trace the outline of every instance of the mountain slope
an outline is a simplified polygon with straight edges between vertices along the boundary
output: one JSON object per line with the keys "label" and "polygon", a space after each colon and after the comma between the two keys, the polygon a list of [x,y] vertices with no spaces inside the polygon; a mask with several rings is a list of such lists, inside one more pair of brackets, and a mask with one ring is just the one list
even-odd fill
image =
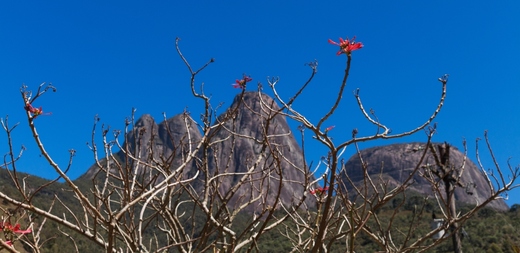
{"label": "mountain slope", "polygon": [[[240,204],[260,195],[265,195],[257,202],[272,205],[275,201],[277,192],[281,186],[280,196],[281,202],[286,206],[296,202],[302,198],[304,190],[304,182],[310,178],[304,165],[303,154],[284,116],[274,113],[280,109],[273,99],[266,95],[258,92],[246,92],[243,97],[237,96],[228,110],[221,115],[217,121],[221,120],[227,115],[235,113],[232,120],[226,121],[224,125],[211,133],[216,144],[211,147],[209,155],[209,166],[211,174],[237,173],[244,173],[254,166],[256,171],[251,175],[250,182],[237,190],[236,197],[231,199],[232,204],[240,199]],[[221,178],[219,189],[223,193],[239,182],[242,176],[234,175]]]}
{"label": "mountain slope", "polygon": [[[207,176],[216,178],[212,182],[221,194],[225,193],[240,181],[244,173],[254,166],[254,171],[249,179],[240,187],[229,201],[230,206],[241,204],[259,196],[258,205],[273,205],[278,197],[279,188],[281,204],[290,205],[302,198],[304,190],[303,183],[311,179],[304,165],[303,154],[288,125],[284,116],[274,113],[280,109],[271,97],[257,92],[246,92],[242,95],[237,95],[231,106],[218,117],[214,125],[219,125],[220,120],[225,122],[221,125],[214,128],[208,133],[209,139],[205,145],[208,149],[203,149],[198,152],[198,158],[183,169],[182,178],[189,178],[199,170],[200,174],[192,184],[196,192],[204,193]],[[171,170],[176,169],[184,160],[185,155],[201,141],[202,136],[195,123],[191,118],[181,114],[158,124],[150,115],[144,115],[136,121],[134,128],[127,135],[126,141],[123,146],[128,153],[144,162],[152,163],[171,162]],[[99,167],[95,163],[79,180],[90,180],[98,174]],[[132,162],[122,150],[114,154],[121,163]],[[141,169],[139,173],[147,173],[148,169]],[[255,206],[251,205],[245,209],[254,210]],[[106,165],[106,159],[102,159],[101,165]],[[116,168],[112,168],[113,172],[117,173]]]}
{"label": "mountain slope", "polygon": [[[396,186],[403,182],[414,169],[419,161],[425,147],[425,143],[405,143],[403,144],[395,144],[370,148],[361,151],[361,156],[367,165],[367,172],[374,179],[380,176],[392,186]],[[465,188],[458,187],[455,192],[455,198],[459,202],[470,204],[482,203],[490,194],[487,182],[481,171],[477,167],[470,159],[466,159],[465,168],[461,178]],[[346,175],[342,174],[342,180],[346,183],[348,189],[352,189],[352,184],[348,183],[346,176],[347,174],[356,186],[362,187],[364,174],[362,169],[362,164],[358,155],[353,155],[346,164]],[[418,193],[428,195],[432,195],[431,185],[427,181],[421,174],[425,170],[421,169],[413,177],[413,182],[409,189]],[[464,154],[452,146],[450,157],[451,163],[455,168],[459,168],[463,165]],[[505,211],[509,209],[506,203],[501,199],[490,202],[487,206],[498,210]],[[431,164],[435,164],[434,158],[429,151],[422,165]]]}
{"label": "mountain slope", "polygon": [[[258,92],[246,92],[242,95],[237,95],[231,106],[217,118],[213,125],[223,124],[209,131],[210,139],[205,150],[198,153],[199,162],[194,162],[185,167],[182,173],[184,178],[194,175],[198,169],[201,173],[192,185],[199,193],[204,191],[205,176],[219,177],[217,181],[213,181],[221,194],[240,182],[241,175],[254,165],[255,171],[248,180],[256,183],[240,187],[229,203],[235,205],[240,198],[240,204],[263,194],[259,202],[273,204],[276,198],[277,190],[281,188],[281,200],[286,206],[302,197],[304,183],[311,178],[305,166],[302,152],[290,129],[284,116],[274,113],[280,109],[271,97]],[[155,161],[171,161],[173,170],[183,161],[183,156],[200,142],[202,136],[192,119],[181,114],[159,124],[149,115],[143,115],[136,123],[134,129],[127,134],[127,148],[133,155],[145,161],[151,158]],[[361,151],[362,157],[368,165],[368,173],[374,179],[378,177],[380,172],[383,179],[393,186],[399,185],[417,165],[425,146],[425,143],[406,143],[371,148]],[[467,158],[462,180],[467,188],[457,188],[455,195],[457,201],[469,204],[482,203],[489,195],[487,182],[481,172],[474,163]],[[355,185],[362,186],[364,176],[359,156],[355,155],[345,164],[346,172]],[[417,172],[409,189],[422,194],[432,195],[431,185]],[[464,155],[453,147],[451,157],[453,166],[461,166]],[[491,202],[488,206],[498,210],[509,210],[503,199]],[[95,164],[81,179],[91,179],[99,169]],[[433,157],[429,154],[422,164],[435,164]],[[344,173],[341,178],[348,188],[352,187]],[[126,160],[124,152],[120,151],[116,156],[122,161]]]}
{"label": "mountain slope", "polygon": [[[123,145],[123,150],[118,151],[115,155],[116,159],[123,163],[133,162],[125,153],[144,162],[150,162],[153,164],[171,164],[170,168],[174,169],[181,164],[183,155],[194,149],[201,139],[201,135],[193,119],[185,114],[180,114],[157,124],[151,115],[145,114],[135,122],[134,128],[127,133],[125,141]],[[99,166],[94,163],[78,180],[89,180],[94,178],[99,171]],[[191,163],[184,170],[184,175],[188,173],[192,170]],[[106,158],[102,158],[99,163],[104,167],[107,163]],[[148,172],[145,168],[138,173],[142,174]]]}

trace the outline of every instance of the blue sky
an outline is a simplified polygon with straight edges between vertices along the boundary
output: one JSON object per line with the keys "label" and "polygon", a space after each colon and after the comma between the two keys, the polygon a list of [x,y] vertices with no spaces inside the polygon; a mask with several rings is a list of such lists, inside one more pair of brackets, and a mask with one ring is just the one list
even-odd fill
{"label": "blue sky", "polygon": [[[450,74],[447,101],[437,120],[438,132],[433,141],[447,141],[460,148],[463,138],[467,138],[470,158],[475,161],[475,140],[487,130],[500,165],[505,167],[510,156],[513,167],[520,163],[520,137],[517,133],[520,107],[517,102],[520,91],[520,28],[520,2],[503,1],[492,4],[486,1],[184,1],[38,1],[2,1],[0,5],[0,118],[9,115],[9,123],[21,122],[14,134],[14,147],[25,145],[28,149],[19,165],[21,170],[48,178],[56,175],[39,154],[26,124],[19,88],[24,83],[34,90],[41,82],[51,82],[59,92],[46,94],[34,104],[54,114],[36,119],[37,126],[49,152],[64,167],[71,148],[78,151],[70,175],[74,178],[84,173],[93,162],[93,157],[85,143],[90,140],[94,115],[99,115],[101,122],[121,130],[133,107],[137,109],[137,116],[147,113],[159,121],[164,111],[169,118],[187,109],[198,116],[202,103],[190,97],[188,71],[175,52],[174,39],[181,37],[181,49],[195,69],[211,58],[217,60],[196,79],[197,84],[204,83],[206,93],[211,94],[213,103],[229,105],[238,91],[229,85],[244,73],[251,75],[255,82],[262,82],[268,95],[266,76],[279,76],[279,92],[287,98],[298,89],[309,76],[310,70],[304,64],[315,59],[319,61],[319,73],[294,107],[315,121],[329,108],[342,78],[345,58],[334,54],[338,50],[326,40],[356,36],[366,47],[354,52],[349,82],[340,111],[325,124],[337,126],[330,134],[339,142],[350,136],[352,128],[358,128],[363,136],[376,131],[361,116],[350,91],[359,88],[366,108],[373,108],[380,119],[396,133],[414,128],[426,120],[435,108],[441,92],[437,78],[444,74]],[[425,134],[421,132],[406,139],[363,143],[363,147],[410,141],[425,141]],[[318,160],[323,154],[323,149],[307,147],[310,160]],[[519,189],[510,194],[509,204],[520,203]],[[6,137],[4,133],[0,137],[0,152],[7,153]],[[493,164],[488,155],[483,155],[484,166],[492,168]]]}

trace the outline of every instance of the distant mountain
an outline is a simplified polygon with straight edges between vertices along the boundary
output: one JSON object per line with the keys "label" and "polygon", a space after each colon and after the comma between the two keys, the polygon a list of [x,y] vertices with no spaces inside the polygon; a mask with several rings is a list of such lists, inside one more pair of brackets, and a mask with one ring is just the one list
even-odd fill
{"label": "distant mountain", "polygon": [[[199,152],[198,157],[208,156],[207,165],[195,162],[188,164],[184,169],[181,177],[186,178],[195,174],[198,166],[208,166],[209,175],[228,174],[230,176],[220,176],[218,183],[219,192],[223,193],[239,182],[242,173],[252,166],[257,166],[250,180],[255,181],[254,185],[240,187],[230,202],[232,206],[263,194],[260,201],[269,204],[274,203],[277,189],[282,185],[281,200],[283,204],[288,205],[301,197],[305,179],[303,154],[284,116],[275,114],[279,107],[272,98],[260,92],[246,92],[243,97],[238,94],[230,107],[217,118],[213,125],[225,120],[223,125],[210,131],[212,145],[206,154]],[[153,161],[167,161],[173,159],[172,169],[176,168],[182,160],[181,158],[199,143],[202,136],[195,122],[186,114],[181,114],[157,124],[150,115],[143,115],[135,124],[134,128],[127,135],[127,145],[133,156],[145,161],[153,157]],[[393,186],[400,184],[415,167],[420,159],[421,150],[425,148],[425,143],[409,143],[375,147],[361,151],[362,157],[368,165],[368,173],[376,180],[382,170],[381,178]],[[455,194],[457,201],[470,204],[480,203],[490,195],[486,192],[487,182],[475,164],[468,159],[462,179],[468,188],[458,188]],[[346,164],[346,171],[354,185],[362,185],[364,176],[358,155],[354,155]],[[409,189],[418,193],[431,195],[431,185],[417,172]],[[462,165],[463,154],[453,147],[451,157],[452,163],[457,166]],[[498,210],[509,210],[507,205],[502,199],[491,202],[488,206]],[[200,174],[197,180],[191,184],[199,193],[204,191],[203,182],[204,174]],[[94,164],[80,179],[92,179],[100,169]],[[120,150],[115,156],[121,161],[125,161],[125,154]],[[435,164],[431,154],[422,164]],[[342,179],[347,187],[353,187],[343,174]],[[259,180],[265,173],[269,174],[268,180]],[[265,149],[265,155],[259,158],[259,154]],[[271,144],[264,146],[266,137]],[[280,175],[285,179],[280,185]],[[101,164],[105,165],[105,159]]]}
{"label": "distant mountain", "polygon": [[[255,183],[245,185],[237,190],[235,196],[229,202],[230,206],[246,202],[255,197],[261,196],[258,203],[274,204],[276,197],[277,190],[282,187],[280,198],[283,204],[290,205],[303,197],[303,182],[305,182],[303,154],[288,125],[285,116],[274,113],[280,109],[273,99],[264,94],[256,92],[246,92],[243,96],[237,95],[231,106],[219,116],[214,124],[224,120],[225,124],[210,131],[212,145],[208,150],[208,154],[199,151],[198,158],[207,155],[208,168],[210,176],[221,175],[227,173],[231,176],[218,176],[218,189],[222,194],[238,183],[241,177],[240,173],[247,171],[252,166],[256,166],[255,171],[249,180]],[[138,157],[143,161],[173,159],[172,169],[176,168],[181,162],[183,156],[200,142],[202,136],[194,121],[188,116],[181,114],[157,124],[150,115],[143,115],[135,124],[134,128],[127,135],[127,141],[123,145],[134,157]],[[195,161],[187,166],[182,173],[184,178],[194,175],[198,166],[206,166],[206,164]],[[95,163],[79,180],[88,180],[94,178],[99,173],[99,168]],[[204,192],[202,179],[206,176],[201,173],[192,185],[197,192]],[[126,155],[122,150],[114,155],[123,163],[126,159]],[[101,164],[106,164],[106,159],[102,159]],[[254,205],[249,207],[250,211],[255,209]],[[140,173],[147,173],[145,168]],[[187,144],[189,138],[192,145]],[[280,185],[280,178],[284,179]]]}
{"label": "distant mountain", "polygon": [[[367,172],[375,180],[380,177],[390,185],[394,187],[404,181],[417,165],[426,146],[426,143],[405,143],[403,144],[395,144],[370,148],[361,151],[361,156],[367,165]],[[465,164],[465,169],[462,175],[462,182],[466,187],[464,188],[458,187],[455,192],[455,197],[458,202],[469,204],[481,203],[490,196],[488,184],[482,173],[474,163],[468,157]],[[364,174],[359,156],[356,154],[351,157],[346,164],[346,174],[342,174],[342,180],[348,188],[352,191],[352,184],[363,188],[363,182]],[[420,173],[416,173],[413,178],[413,182],[408,189],[421,194],[433,196],[431,186],[424,177],[420,175],[424,170],[419,168]],[[463,164],[463,160],[464,154],[452,146],[450,154],[450,158],[451,164],[458,168]],[[510,209],[504,201],[501,199],[490,202],[487,206],[498,210],[505,211]],[[422,164],[435,164],[434,158],[428,150],[428,154]],[[347,178],[347,174],[352,181],[351,184]]]}
{"label": "distant mountain", "polygon": [[[274,100],[265,94],[257,92],[246,92],[243,97],[236,96],[230,108],[219,117],[218,121],[237,110],[233,119],[226,121],[223,127],[217,129],[211,133],[216,144],[210,150],[209,166],[213,174],[244,172],[253,166],[257,166],[256,171],[252,176],[250,180],[254,182],[254,187],[246,185],[240,188],[231,202],[246,202],[250,198],[264,195],[259,203],[265,202],[271,205],[275,202],[277,190],[282,186],[280,198],[282,203],[288,206],[302,198],[304,188],[303,184],[306,180],[304,172],[308,170],[304,166],[303,154],[300,147],[287,123],[285,116],[274,113],[280,109]],[[241,175],[230,177],[224,177],[220,182],[219,188],[223,192],[237,183]],[[308,176],[307,180],[314,180]],[[283,178],[282,184],[279,179]]]}
{"label": "distant mountain", "polygon": [[[151,115],[145,114],[135,122],[133,129],[126,134],[126,140],[122,148],[129,151],[133,157],[138,158],[142,161],[154,161],[154,163],[165,163],[172,162],[172,168],[178,167],[182,160],[181,156],[189,151],[194,149],[201,139],[201,134],[192,118],[185,114],[180,114],[158,124],[155,121]],[[95,177],[99,171],[99,167],[95,164],[90,167],[86,173],[79,178],[81,180],[89,180]],[[120,150],[115,155],[116,159],[122,162],[128,162],[124,151]],[[185,168],[184,174],[191,172],[191,164]],[[100,162],[102,166],[106,166],[106,160],[104,157]],[[139,172],[142,173],[147,173],[146,169]]]}

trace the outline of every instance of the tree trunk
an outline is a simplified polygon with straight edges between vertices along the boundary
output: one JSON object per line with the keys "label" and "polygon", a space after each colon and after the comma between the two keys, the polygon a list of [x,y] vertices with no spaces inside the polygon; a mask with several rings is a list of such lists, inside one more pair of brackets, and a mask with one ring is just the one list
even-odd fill
{"label": "tree trunk", "polygon": [[[454,192],[455,188],[453,184],[449,179],[445,179],[444,181],[446,189],[448,200],[450,216],[452,219],[457,217],[456,208],[455,197]],[[457,253],[462,253],[462,248],[460,234],[458,228],[459,227],[457,223],[453,223],[450,227],[451,234],[453,243],[454,252]]]}
{"label": "tree trunk", "polygon": [[[443,181],[445,185],[446,195],[448,201],[448,205],[449,219],[454,219],[457,217],[455,197],[455,185],[457,182],[458,178],[453,178],[451,171],[452,169],[449,159],[450,155],[450,150],[451,146],[446,143],[443,145],[439,145],[440,160],[441,164],[439,169],[443,171]],[[450,226],[450,230],[452,238],[454,251],[456,253],[462,253],[462,248],[460,234],[458,230],[458,224],[454,223]]]}

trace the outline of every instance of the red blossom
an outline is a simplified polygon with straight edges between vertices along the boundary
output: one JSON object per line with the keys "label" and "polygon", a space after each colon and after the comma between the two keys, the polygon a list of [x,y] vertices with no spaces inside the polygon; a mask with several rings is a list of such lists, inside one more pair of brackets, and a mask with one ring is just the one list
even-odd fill
{"label": "red blossom", "polygon": [[318,188],[311,190],[309,190],[312,195],[316,195],[317,194],[321,196],[324,193],[330,188],[328,187],[318,187]]}
{"label": "red blossom", "polygon": [[237,79],[233,85],[232,83],[233,88],[243,88],[241,89],[245,88],[247,82],[253,81],[251,80],[253,79],[249,76],[245,75],[243,75],[243,79]]}
{"label": "red blossom", "polygon": [[9,232],[20,234],[27,234],[32,232],[32,230],[31,229],[23,230],[20,229],[20,224],[17,224],[14,226],[7,222],[3,223],[0,223],[0,231]]}
{"label": "red blossom", "polygon": [[335,42],[330,39],[329,38],[328,42],[334,45],[336,45],[340,47],[340,49],[337,53],[337,55],[339,55],[343,53],[345,53],[348,55],[350,55],[352,51],[357,50],[363,47],[363,44],[360,42],[355,42],[355,35],[350,41],[347,37],[345,40],[341,38],[339,38],[339,43]]}
{"label": "red blossom", "polygon": [[[4,231],[4,234],[11,234],[11,233],[24,235],[25,234],[31,233],[32,231],[31,229],[21,230],[20,228],[20,224],[17,224],[14,226],[8,222],[0,222],[0,231]],[[14,243],[10,240],[8,240],[4,242],[11,247],[13,244]]]}
{"label": "red blossom", "polygon": [[40,109],[34,107],[29,103],[28,102],[24,108],[25,110],[30,112],[34,114],[39,113],[37,112],[41,111],[41,107]]}
{"label": "red blossom", "polygon": [[325,129],[325,132],[327,132],[335,128],[334,124],[333,126],[330,126]]}
{"label": "red blossom", "polygon": [[35,118],[40,115],[49,115],[52,113],[44,113],[41,106],[38,108],[33,107],[30,103],[27,103],[24,109],[29,112],[32,113],[33,117]]}
{"label": "red blossom", "polygon": [[[16,234],[20,234],[22,235],[27,234],[32,232],[32,230],[31,229],[21,230],[20,228],[20,224],[17,224],[13,226],[11,223],[7,222],[0,222],[0,231],[3,231],[6,238],[12,238],[13,237],[8,235]],[[10,246],[14,245],[13,244],[12,240],[8,240],[4,243]]]}

